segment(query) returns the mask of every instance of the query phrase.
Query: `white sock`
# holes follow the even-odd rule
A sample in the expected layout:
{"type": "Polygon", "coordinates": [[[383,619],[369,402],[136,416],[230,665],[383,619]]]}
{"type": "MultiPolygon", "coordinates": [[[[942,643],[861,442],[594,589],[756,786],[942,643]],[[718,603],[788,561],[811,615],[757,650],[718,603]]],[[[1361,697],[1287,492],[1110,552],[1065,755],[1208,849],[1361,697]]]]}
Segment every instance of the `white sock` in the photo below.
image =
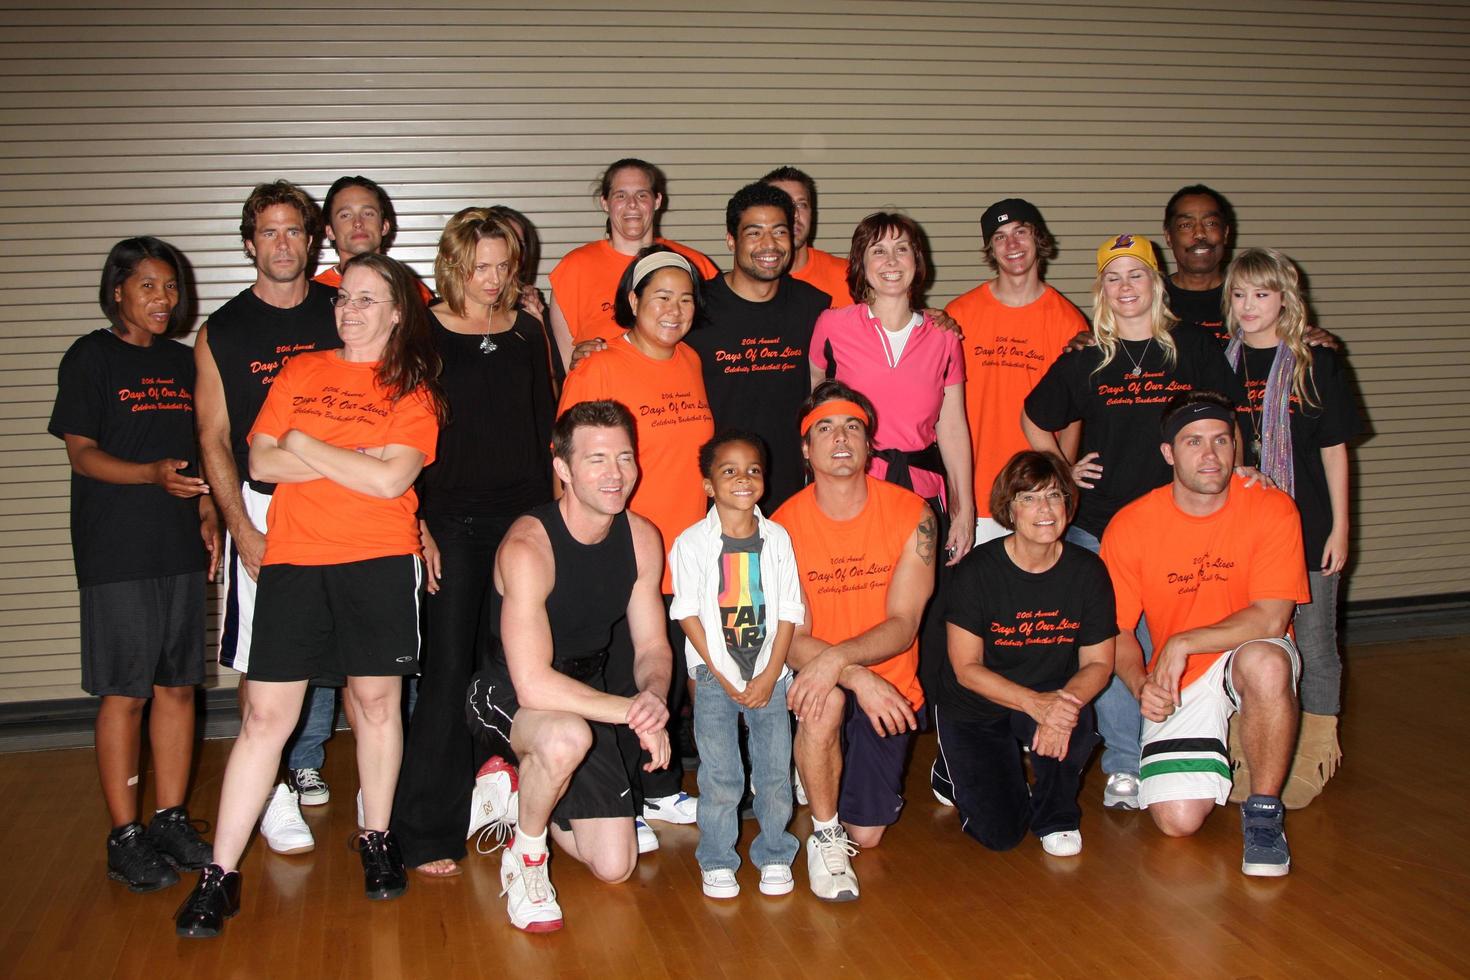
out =
{"type": "Polygon", "coordinates": [[[834,817],[828,820],[819,820],[814,817],[812,822],[814,831],[830,830],[838,827],[840,822],[838,816],[834,814],[834,817]]]}
{"type": "Polygon", "coordinates": [[[518,829],[512,847],[517,854],[534,857],[547,853],[547,833],[545,829],[540,835],[532,836],[518,829]]]}

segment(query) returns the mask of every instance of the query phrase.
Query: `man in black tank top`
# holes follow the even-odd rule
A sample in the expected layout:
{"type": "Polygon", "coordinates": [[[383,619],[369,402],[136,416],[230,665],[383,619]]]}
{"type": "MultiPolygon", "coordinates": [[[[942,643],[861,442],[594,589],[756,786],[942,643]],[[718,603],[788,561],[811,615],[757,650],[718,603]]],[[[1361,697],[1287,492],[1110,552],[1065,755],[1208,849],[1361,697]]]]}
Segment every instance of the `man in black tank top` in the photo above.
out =
{"type": "Polygon", "coordinates": [[[554,469],[563,489],[561,500],[532,510],[511,526],[496,556],[494,611],[500,648],[471,682],[468,712],[472,732],[518,759],[518,819],[514,843],[502,855],[501,878],[512,924],[530,933],[559,930],[563,918],[547,873],[547,829],[565,853],[583,862],[601,880],[615,884],[629,878],[637,861],[633,793],[618,742],[618,726],[627,726],[652,759],[645,769],[665,768],[670,760],[666,700],[672,664],[660,591],[664,553],[659,533],[647,520],[624,509],[638,477],[633,417],[621,403],[581,402],[564,412],[553,428],[554,469]],[[606,693],[607,658],[626,648],[612,642],[614,629],[625,617],[632,640],[632,675],[639,693],[630,698],[606,693]]]}
{"type": "MultiPolygon", "coordinates": [[[[195,338],[196,410],[204,470],[227,531],[224,609],[220,633],[220,664],[248,675],[256,578],[264,552],[266,517],[274,487],[248,480],[248,434],[281,366],[297,353],[340,347],[331,303],[336,291],[307,281],[306,267],[320,215],[305,191],[285,181],[257,185],[242,209],[241,233],[246,253],[255,266],[255,282],[208,317],[195,338]]],[[[260,825],[268,846],[281,853],[301,853],[315,844],[301,813],[300,804],[326,804],[330,794],[319,774],[335,712],[335,691],[318,686],[304,704],[302,728],[286,748],[287,781],[276,788],[260,825]]],[[[243,676],[238,687],[241,711],[245,710],[249,688],[243,676]]]]}

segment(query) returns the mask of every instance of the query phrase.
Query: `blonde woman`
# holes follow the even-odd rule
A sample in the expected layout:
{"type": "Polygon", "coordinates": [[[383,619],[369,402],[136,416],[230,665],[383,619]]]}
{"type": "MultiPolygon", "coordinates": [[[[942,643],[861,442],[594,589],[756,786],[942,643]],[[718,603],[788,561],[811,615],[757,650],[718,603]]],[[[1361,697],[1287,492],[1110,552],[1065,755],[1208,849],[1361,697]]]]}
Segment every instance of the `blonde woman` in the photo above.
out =
{"type": "MultiPolygon", "coordinates": [[[[1192,324],[1180,324],[1167,307],[1163,278],[1153,244],[1141,236],[1124,234],[1107,239],[1097,250],[1097,276],[1093,289],[1093,329],[1096,345],[1066,352],[1055,362],[1027,398],[1020,423],[1033,449],[1065,456],[1055,434],[1079,419],[1083,421],[1082,445],[1071,469],[1079,490],[1079,503],[1067,539],[1095,551],[1111,518],[1126,504],[1171,480],[1171,471],[1160,452],[1159,424],[1165,402],[1179,392],[1200,389],[1217,390],[1241,405],[1244,399],[1211,333],[1192,324]]],[[[1104,796],[1105,807],[1137,809],[1141,717],[1137,703],[1116,677],[1097,701],[1099,731],[1105,742],[1102,765],[1109,777],[1104,796]]],[[[1139,636],[1146,656],[1152,651],[1145,635],[1139,636]]]]}
{"type": "Polygon", "coordinates": [[[443,367],[440,382],[449,406],[449,420],[439,434],[435,463],[424,470],[419,524],[427,567],[426,652],[393,811],[393,827],[407,864],[429,878],[459,875],[476,768],[462,704],[469,679],[491,640],[490,599],[494,555],[507,528],[522,512],[551,499],[550,436],[555,406],[551,366],[540,321],[521,303],[523,240],[514,225],[491,209],[471,207],[454,215],[444,227],[435,263],[435,279],[443,300],[429,310],[429,330],[443,367]]]}
{"type": "MultiPolygon", "coordinates": [[[[1300,516],[1312,601],[1297,607],[1294,631],[1303,662],[1299,695],[1302,711],[1301,734],[1293,767],[1282,795],[1288,808],[1302,808],[1319,794],[1341,758],[1337,734],[1342,669],[1335,624],[1341,575],[1348,556],[1349,494],[1349,442],[1359,433],[1359,420],[1340,353],[1327,347],[1309,347],[1305,340],[1306,312],[1298,271],[1289,258],[1272,248],[1252,248],[1239,255],[1229,268],[1224,285],[1224,313],[1230,336],[1226,357],[1248,395],[1246,407],[1238,411],[1247,460],[1295,498],[1300,516]]],[[[1242,765],[1235,777],[1243,792],[1249,792],[1249,778],[1242,765]]]]}

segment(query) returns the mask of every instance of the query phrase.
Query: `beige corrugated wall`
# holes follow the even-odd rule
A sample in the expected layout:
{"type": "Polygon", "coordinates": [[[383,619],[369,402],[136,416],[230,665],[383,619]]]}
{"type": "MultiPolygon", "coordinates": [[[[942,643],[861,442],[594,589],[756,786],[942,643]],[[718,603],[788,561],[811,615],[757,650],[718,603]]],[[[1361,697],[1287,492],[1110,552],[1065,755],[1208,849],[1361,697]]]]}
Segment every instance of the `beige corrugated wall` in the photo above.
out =
{"type": "Polygon", "coordinates": [[[1466,366],[1470,364],[1470,8],[1457,4],[1219,0],[1184,13],[1164,0],[1006,3],[808,2],[717,4],[555,2],[547,6],[428,4],[135,3],[123,8],[62,0],[0,11],[0,659],[0,702],[79,694],[77,607],[67,533],[67,466],[61,444],[45,433],[59,357],[76,336],[98,325],[97,271],[115,239],[146,232],[171,240],[193,260],[205,314],[252,280],[236,235],[240,204],[253,182],[287,176],[318,195],[342,172],[372,175],[393,192],[403,227],[394,253],[429,276],[437,233],[447,215],[468,203],[506,202],[530,214],[546,240],[543,275],[565,250],[602,233],[590,183],[601,167],[620,155],[644,155],[668,171],[672,199],[663,229],[726,264],[722,205],[736,187],[777,164],[798,164],[820,181],[820,245],[841,253],[854,220],[879,207],[906,208],[931,234],[937,268],[936,306],[980,280],[977,219],[988,202],[1016,194],[1040,204],[1063,250],[1049,278],[1085,309],[1093,246],[1119,230],[1158,236],[1163,202],[1181,184],[1203,180],[1227,193],[1239,213],[1239,243],[1280,246],[1309,273],[1320,323],[1346,340],[1374,434],[1358,454],[1353,601],[1470,590],[1466,366]]]}

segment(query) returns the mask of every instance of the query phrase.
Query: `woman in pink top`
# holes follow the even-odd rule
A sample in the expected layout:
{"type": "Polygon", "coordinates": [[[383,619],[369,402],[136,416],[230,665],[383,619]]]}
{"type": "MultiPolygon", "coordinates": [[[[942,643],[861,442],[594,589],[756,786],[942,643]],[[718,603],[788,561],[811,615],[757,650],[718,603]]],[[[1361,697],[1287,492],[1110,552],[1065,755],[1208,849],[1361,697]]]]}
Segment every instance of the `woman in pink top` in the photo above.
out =
{"type": "Polygon", "coordinates": [[[854,232],[848,263],[848,287],[859,303],[827,311],[818,318],[809,349],[812,387],[833,376],[867,395],[877,410],[872,476],[906,487],[930,501],[936,513],[947,516],[946,564],[954,565],[971,549],[974,537],[972,456],[964,404],[964,359],[958,335],[938,328],[928,314],[915,307],[929,275],[921,231],[912,220],[902,215],[880,212],[863,219],[854,232]]]}

